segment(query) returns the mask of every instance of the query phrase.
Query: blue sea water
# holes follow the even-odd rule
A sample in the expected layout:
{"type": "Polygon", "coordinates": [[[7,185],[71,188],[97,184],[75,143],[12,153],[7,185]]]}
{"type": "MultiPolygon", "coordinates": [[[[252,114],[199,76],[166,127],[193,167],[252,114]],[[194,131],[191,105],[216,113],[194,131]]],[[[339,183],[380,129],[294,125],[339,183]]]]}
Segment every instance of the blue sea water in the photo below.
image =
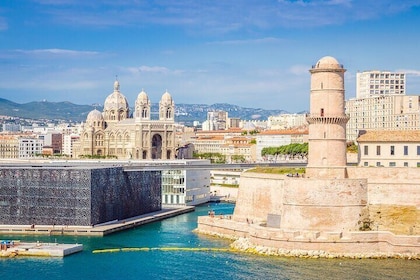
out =
{"type": "Polygon", "coordinates": [[[44,279],[185,279],[350,279],[420,279],[420,261],[388,259],[379,260],[323,259],[304,259],[260,256],[243,253],[201,251],[161,250],[135,251],[124,251],[104,253],[94,253],[93,250],[128,248],[228,248],[230,242],[225,240],[197,234],[192,231],[197,225],[197,215],[206,215],[211,208],[218,214],[231,214],[234,208],[234,204],[218,203],[198,206],[195,212],[189,213],[122,232],[103,237],[35,236],[0,236],[0,239],[18,239],[28,241],[55,242],[64,243],[80,243],[84,245],[83,252],[62,258],[0,258],[0,279],[29,279],[33,280],[44,279]]]}

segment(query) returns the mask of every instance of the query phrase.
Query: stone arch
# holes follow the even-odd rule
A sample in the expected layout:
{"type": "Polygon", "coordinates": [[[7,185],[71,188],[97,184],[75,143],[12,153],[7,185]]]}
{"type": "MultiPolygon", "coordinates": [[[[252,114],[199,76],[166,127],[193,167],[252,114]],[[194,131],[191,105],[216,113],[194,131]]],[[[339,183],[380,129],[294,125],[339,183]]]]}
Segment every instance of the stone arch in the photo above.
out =
{"type": "Polygon", "coordinates": [[[159,134],[154,134],[152,138],[152,151],[151,158],[154,159],[161,159],[162,157],[162,136],[159,134]]]}

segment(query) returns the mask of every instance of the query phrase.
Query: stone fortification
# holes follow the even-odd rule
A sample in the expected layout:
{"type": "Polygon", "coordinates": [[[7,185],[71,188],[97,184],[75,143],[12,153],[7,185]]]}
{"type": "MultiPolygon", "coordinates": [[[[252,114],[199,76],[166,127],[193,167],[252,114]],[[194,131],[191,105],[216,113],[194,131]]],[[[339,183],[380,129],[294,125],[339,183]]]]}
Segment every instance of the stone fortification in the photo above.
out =
{"type": "Polygon", "coordinates": [[[23,167],[1,167],[0,172],[0,223],[11,225],[69,225],[88,226],[131,217],[160,210],[161,206],[160,172],[154,171],[133,172],[125,173],[121,167],[48,167],[27,166],[23,167]]]}
{"type": "MultiPolygon", "coordinates": [[[[368,168],[370,172],[364,169],[359,175],[371,176],[373,183],[369,178],[361,179],[325,179],[291,178],[284,175],[265,174],[246,172],[241,175],[241,182],[234,214],[228,219],[220,217],[199,217],[197,231],[235,239],[246,238],[246,242],[235,243],[238,248],[246,249],[259,248],[261,252],[269,252],[281,255],[292,255],[299,252],[305,255],[309,252],[317,256],[376,257],[393,256],[420,257],[420,213],[419,209],[420,187],[420,175],[416,168],[406,168],[399,170],[399,179],[389,180],[383,175],[393,173],[386,168],[368,168]],[[269,224],[273,216],[277,217],[278,223],[269,224]],[[411,182],[405,179],[411,177],[411,182]]],[[[358,168],[349,168],[348,174],[355,175],[358,168]]]]}
{"type": "Polygon", "coordinates": [[[211,217],[203,217],[198,219],[198,230],[236,237],[246,237],[250,244],[283,250],[323,251],[344,254],[360,253],[379,254],[387,253],[392,255],[403,253],[420,256],[420,174],[418,168],[379,168],[347,167],[346,147],[346,124],[349,117],[345,115],[344,104],[344,68],[335,58],[327,56],[320,59],[311,69],[310,114],[306,117],[309,124],[309,138],[308,163],[304,177],[288,177],[280,175],[246,174],[241,175],[237,204],[232,218],[227,220],[218,220],[211,217]]]}

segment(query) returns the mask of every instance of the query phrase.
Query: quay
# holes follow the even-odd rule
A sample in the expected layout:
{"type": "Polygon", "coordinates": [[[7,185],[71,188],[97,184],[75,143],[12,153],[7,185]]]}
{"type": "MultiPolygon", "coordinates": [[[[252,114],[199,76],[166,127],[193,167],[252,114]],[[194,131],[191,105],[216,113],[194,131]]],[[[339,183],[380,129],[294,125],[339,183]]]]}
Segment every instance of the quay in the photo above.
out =
{"type": "Polygon", "coordinates": [[[70,244],[48,243],[42,243],[40,242],[32,243],[16,241],[2,241],[2,246],[0,252],[0,257],[15,257],[19,256],[42,257],[62,257],[79,252],[83,250],[83,245],[79,244],[70,244]]]}
{"type": "Polygon", "coordinates": [[[74,235],[97,236],[104,236],[113,233],[143,225],[149,223],[158,221],[186,213],[194,211],[195,207],[193,206],[187,206],[180,208],[165,208],[161,210],[121,220],[116,220],[100,224],[89,226],[80,226],[48,225],[0,225],[0,235],[74,235]]]}

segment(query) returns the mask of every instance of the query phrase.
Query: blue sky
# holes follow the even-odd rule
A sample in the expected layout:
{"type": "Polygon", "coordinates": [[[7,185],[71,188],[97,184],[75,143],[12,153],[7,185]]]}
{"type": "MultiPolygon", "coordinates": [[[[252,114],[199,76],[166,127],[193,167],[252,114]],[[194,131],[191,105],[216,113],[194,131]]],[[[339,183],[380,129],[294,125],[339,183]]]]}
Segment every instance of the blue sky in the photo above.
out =
{"type": "Polygon", "coordinates": [[[355,97],[356,71],[374,70],[407,71],[407,94],[420,94],[420,0],[188,0],[115,0],[111,1],[61,0],[3,0],[0,4],[0,97],[20,103],[43,100],[54,101],[68,101],[78,104],[102,103],[112,90],[116,75],[131,107],[142,88],[147,92],[152,102],[157,102],[167,89],[177,103],[198,103],[202,104],[229,103],[247,107],[284,110],[296,112],[309,109],[309,89],[310,77],[308,69],[325,55],[335,56],[346,69],[346,99],[355,97]]]}

